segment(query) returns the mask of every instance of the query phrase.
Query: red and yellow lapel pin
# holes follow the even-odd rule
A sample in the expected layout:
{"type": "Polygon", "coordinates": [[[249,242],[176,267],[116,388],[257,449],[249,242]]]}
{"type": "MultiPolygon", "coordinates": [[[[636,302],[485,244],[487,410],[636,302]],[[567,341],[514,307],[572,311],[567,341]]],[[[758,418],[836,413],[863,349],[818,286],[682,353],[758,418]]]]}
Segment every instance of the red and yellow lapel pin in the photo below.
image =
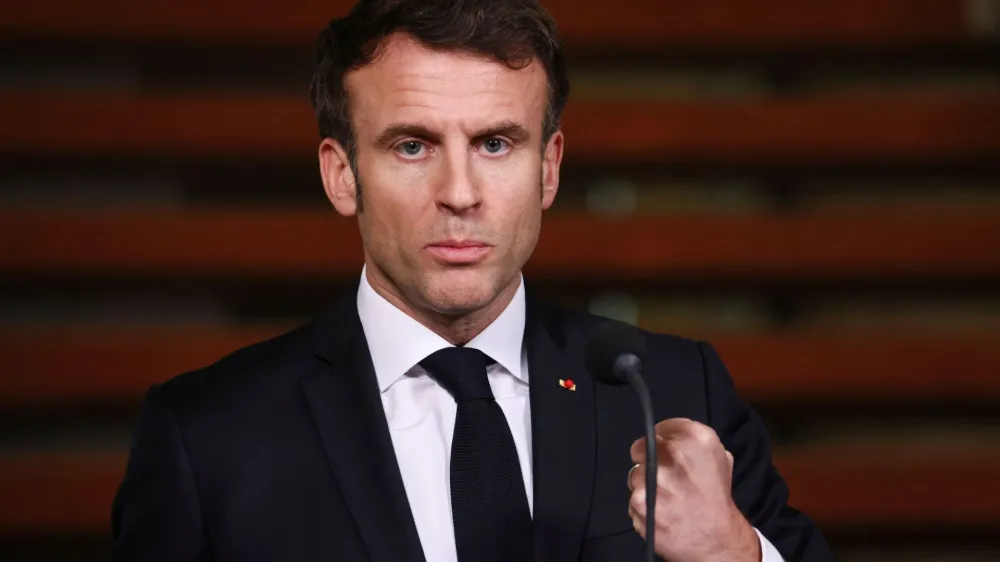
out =
{"type": "Polygon", "coordinates": [[[576,386],[575,382],[571,379],[559,379],[559,385],[563,388],[572,391],[576,391],[576,386]]]}

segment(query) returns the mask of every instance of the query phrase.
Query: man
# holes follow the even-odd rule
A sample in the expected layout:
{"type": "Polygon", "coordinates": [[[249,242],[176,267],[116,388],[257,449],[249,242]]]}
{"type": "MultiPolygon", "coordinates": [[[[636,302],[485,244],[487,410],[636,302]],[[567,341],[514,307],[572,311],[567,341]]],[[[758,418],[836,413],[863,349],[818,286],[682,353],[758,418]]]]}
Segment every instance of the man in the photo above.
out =
{"type": "MultiPolygon", "coordinates": [[[[358,289],[327,315],[293,332],[242,350],[204,369],[150,389],[113,512],[116,560],[448,561],[640,561],[644,551],[645,518],[642,458],[641,426],[630,389],[601,386],[586,375],[582,343],[599,318],[542,305],[526,294],[520,273],[539,236],[542,213],[556,198],[564,140],[558,121],[569,90],[561,50],[552,20],[534,0],[362,0],[346,18],[334,21],[321,36],[312,92],[321,132],[319,159],[324,188],[337,212],[357,219],[366,258],[358,289]]],[[[788,491],[773,466],[762,422],[738,398],[723,364],[708,344],[646,333],[648,381],[658,419],[657,553],[670,562],[831,560],[827,545],[805,516],[786,506],[788,491]]]]}

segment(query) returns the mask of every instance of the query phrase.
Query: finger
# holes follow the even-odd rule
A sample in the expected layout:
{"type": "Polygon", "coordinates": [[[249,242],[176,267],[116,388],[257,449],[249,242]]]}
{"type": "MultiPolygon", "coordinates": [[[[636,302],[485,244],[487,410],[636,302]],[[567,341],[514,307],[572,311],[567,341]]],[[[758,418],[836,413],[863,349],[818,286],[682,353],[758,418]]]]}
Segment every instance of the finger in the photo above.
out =
{"type": "Polygon", "coordinates": [[[629,503],[630,509],[643,518],[646,516],[646,506],[645,487],[634,491],[630,497],[629,503]]]}
{"type": "Polygon", "coordinates": [[[691,431],[693,426],[698,423],[686,418],[670,418],[657,423],[655,427],[655,434],[665,439],[687,436],[691,431]]]}
{"type": "Polygon", "coordinates": [[[684,418],[673,418],[660,422],[656,427],[656,434],[667,441],[677,441],[687,443],[695,443],[702,447],[710,447],[721,446],[718,436],[714,429],[709,426],[696,421],[684,418]]]}
{"type": "Polygon", "coordinates": [[[643,481],[644,475],[644,469],[643,465],[635,464],[630,469],[627,476],[627,484],[630,491],[632,491],[643,481]],[[639,475],[635,474],[640,471],[642,471],[639,475]]]}
{"type": "Polygon", "coordinates": [[[656,482],[658,490],[658,494],[675,488],[676,484],[676,475],[674,470],[670,467],[663,464],[658,464],[656,471],[656,482]]]}
{"type": "MultiPolygon", "coordinates": [[[[646,467],[641,465],[635,468],[629,478],[630,501],[641,513],[645,513],[646,505],[646,483],[645,479],[646,475],[646,467]]],[[[662,466],[658,466],[656,472],[656,494],[660,497],[671,494],[671,490],[676,487],[676,483],[673,479],[670,469],[662,466]]]]}
{"type": "Polygon", "coordinates": [[[646,438],[641,438],[634,441],[630,449],[630,455],[633,463],[637,464],[641,464],[645,462],[646,454],[646,438]]]}
{"type": "MultiPolygon", "coordinates": [[[[644,463],[646,459],[646,438],[640,438],[633,442],[630,451],[630,455],[633,463],[638,464],[644,463]]],[[[662,450],[661,445],[665,443],[664,438],[657,434],[655,437],[658,448],[662,450]]],[[[659,451],[657,454],[662,455],[659,451]]]]}
{"type": "Polygon", "coordinates": [[[645,519],[637,514],[632,510],[630,510],[630,517],[632,521],[633,525],[633,529],[643,538],[645,538],[646,530],[646,526],[645,519]]]}
{"type": "Polygon", "coordinates": [[[728,462],[730,473],[732,473],[734,468],[734,457],[732,453],[726,449],[725,453],[728,462]]]}
{"type": "Polygon", "coordinates": [[[645,532],[646,528],[645,519],[637,514],[631,507],[629,510],[629,516],[633,524],[633,529],[641,536],[645,539],[645,532]]]}
{"type": "Polygon", "coordinates": [[[642,515],[630,504],[628,510],[629,517],[634,520],[639,519],[640,521],[644,519],[642,515]]]}

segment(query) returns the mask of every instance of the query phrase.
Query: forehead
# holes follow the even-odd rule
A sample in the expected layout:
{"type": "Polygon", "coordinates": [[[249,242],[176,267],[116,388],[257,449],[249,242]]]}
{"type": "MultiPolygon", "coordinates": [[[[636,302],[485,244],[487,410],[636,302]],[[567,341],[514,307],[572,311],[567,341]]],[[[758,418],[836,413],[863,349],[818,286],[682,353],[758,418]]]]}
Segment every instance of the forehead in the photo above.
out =
{"type": "Polygon", "coordinates": [[[346,75],[345,84],[350,100],[351,117],[359,129],[377,127],[401,121],[410,121],[442,128],[453,124],[473,126],[505,120],[520,122],[530,130],[539,129],[547,98],[547,77],[541,65],[535,61],[520,69],[512,69],[492,59],[462,51],[432,49],[404,34],[395,34],[386,39],[375,62],[346,75]]]}

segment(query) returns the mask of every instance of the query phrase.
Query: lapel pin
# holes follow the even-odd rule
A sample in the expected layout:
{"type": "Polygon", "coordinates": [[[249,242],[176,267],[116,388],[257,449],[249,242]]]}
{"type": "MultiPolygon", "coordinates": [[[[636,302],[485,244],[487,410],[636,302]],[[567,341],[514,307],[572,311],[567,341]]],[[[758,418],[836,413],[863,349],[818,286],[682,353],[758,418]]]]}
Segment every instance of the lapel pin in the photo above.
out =
{"type": "Polygon", "coordinates": [[[568,390],[572,391],[576,391],[576,385],[572,379],[559,379],[560,386],[568,390]]]}

